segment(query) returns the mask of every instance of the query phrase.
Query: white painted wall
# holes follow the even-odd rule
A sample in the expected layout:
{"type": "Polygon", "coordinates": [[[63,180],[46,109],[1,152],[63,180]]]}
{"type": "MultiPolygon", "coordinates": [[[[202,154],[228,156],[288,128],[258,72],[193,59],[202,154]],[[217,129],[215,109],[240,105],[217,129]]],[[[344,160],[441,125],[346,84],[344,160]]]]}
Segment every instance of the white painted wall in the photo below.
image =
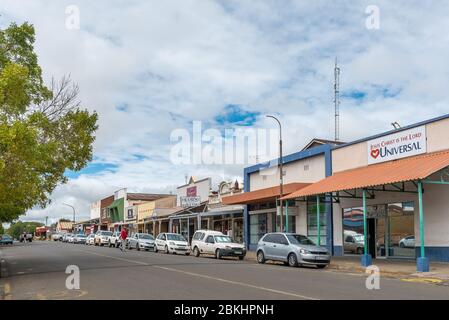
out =
{"type": "MultiPolygon", "coordinates": [[[[310,183],[318,181],[325,177],[325,161],[324,154],[288,163],[283,165],[284,177],[284,184],[295,182],[301,182],[310,183]]],[[[262,189],[279,185],[279,169],[276,167],[250,174],[250,191],[262,189]]]]}
{"type": "Polygon", "coordinates": [[[92,203],[91,202],[90,209],[90,219],[96,219],[100,218],[101,212],[101,200],[97,201],[96,201],[92,203]]]}
{"type": "Polygon", "coordinates": [[[196,186],[197,194],[200,198],[202,203],[203,202],[209,200],[209,195],[212,185],[211,178],[206,178],[208,179],[203,179],[197,182],[192,183],[187,185],[181,186],[177,188],[177,206],[181,205],[180,201],[180,197],[188,195],[187,194],[187,190],[188,188],[196,186]]]}

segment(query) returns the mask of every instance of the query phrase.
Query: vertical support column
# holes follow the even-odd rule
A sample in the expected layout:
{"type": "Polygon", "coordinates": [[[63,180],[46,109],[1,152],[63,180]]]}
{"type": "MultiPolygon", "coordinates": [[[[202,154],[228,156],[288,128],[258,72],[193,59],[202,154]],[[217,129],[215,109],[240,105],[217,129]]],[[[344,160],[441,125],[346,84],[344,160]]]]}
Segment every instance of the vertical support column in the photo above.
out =
{"type": "Polygon", "coordinates": [[[285,206],[285,215],[286,219],[285,220],[285,232],[289,232],[289,223],[288,208],[289,202],[287,199],[285,206]]]}
{"type": "Polygon", "coordinates": [[[362,197],[363,201],[363,215],[364,235],[364,253],[361,259],[361,265],[365,267],[370,266],[372,263],[372,258],[368,251],[368,243],[367,216],[366,195],[366,191],[367,190],[363,189],[362,197]]]}
{"type": "Polygon", "coordinates": [[[423,193],[422,182],[420,179],[418,182],[418,194],[419,212],[420,234],[420,257],[417,258],[417,271],[420,272],[428,272],[430,267],[429,263],[429,259],[425,257],[424,223],[423,208],[423,193]]]}
{"type": "Polygon", "coordinates": [[[320,213],[320,202],[319,195],[317,195],[316,198],[316,203],[317,207],[316,211],[317,229],[317,245],[320,246],[321,244],[321,238],[320,213]]]}

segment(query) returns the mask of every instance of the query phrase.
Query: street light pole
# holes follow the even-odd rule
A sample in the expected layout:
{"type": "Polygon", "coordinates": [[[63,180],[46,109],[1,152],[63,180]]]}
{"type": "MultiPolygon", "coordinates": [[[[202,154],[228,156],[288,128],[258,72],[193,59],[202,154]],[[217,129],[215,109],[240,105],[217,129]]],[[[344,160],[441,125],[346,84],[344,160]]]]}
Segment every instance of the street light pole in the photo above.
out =
{"type": "Polygon", "coordinates": [[[75,211],[76,213],[75,209],[72,205],[64,203],[61,204],[71,207],[73,211],[73,221],[75,224],[75,211]]]}
{"type": "Polygon", "coordinates": [[[283,196],[283,164],[282,143],[282,129],[280,121],[274,116],[268,115],[267,116],[267,117],[272,118],[277,121],[277,122],[279,126],[279,133],[280,137],[279,144],[279,160],[280,180],[280,201],[279,199],[280,205],[280,228],[281,232],[284,232],[283,215],[283,202],[281,199],[283,196]]]}

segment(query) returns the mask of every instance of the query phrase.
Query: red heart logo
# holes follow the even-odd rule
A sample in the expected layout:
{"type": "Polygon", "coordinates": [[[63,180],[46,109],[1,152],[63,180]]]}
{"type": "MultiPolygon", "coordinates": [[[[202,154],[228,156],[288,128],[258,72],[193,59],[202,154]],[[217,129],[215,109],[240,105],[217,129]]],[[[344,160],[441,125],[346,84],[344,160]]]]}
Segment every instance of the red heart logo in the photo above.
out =
{"type": "Polygon", "coordinates": [[[375,159],[378,157],[380,152],[379,149],[374,149],[372,150],[371,151],[371,156],[375,159]]]}

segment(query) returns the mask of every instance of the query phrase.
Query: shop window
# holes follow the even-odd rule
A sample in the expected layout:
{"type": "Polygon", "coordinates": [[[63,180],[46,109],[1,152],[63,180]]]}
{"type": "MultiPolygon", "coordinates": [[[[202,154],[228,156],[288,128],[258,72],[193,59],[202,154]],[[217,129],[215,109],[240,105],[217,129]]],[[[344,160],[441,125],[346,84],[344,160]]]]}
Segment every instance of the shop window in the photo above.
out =
{"type": "MultiPolygon", "coordinates": [[[[307,230],[308,234],[307,235],[310,239],[316,243],[318,238],[317,217],[317,206],[315,198],[307,202],[307,230]]],[[[327,215],[326,208],[327,206],[323,203],[324,199],[320,199],[320,245],[326,245],[326,237],[327,231],[326,225],[327,215]]]]}
{"type": "Polygon", "coordinates": [[[253,244],[257,244],[259,240],[262,236],[268,232],[267,219],[267,214],[253,214],[255,215],[250,215],[250,243],[253,244]]]}

